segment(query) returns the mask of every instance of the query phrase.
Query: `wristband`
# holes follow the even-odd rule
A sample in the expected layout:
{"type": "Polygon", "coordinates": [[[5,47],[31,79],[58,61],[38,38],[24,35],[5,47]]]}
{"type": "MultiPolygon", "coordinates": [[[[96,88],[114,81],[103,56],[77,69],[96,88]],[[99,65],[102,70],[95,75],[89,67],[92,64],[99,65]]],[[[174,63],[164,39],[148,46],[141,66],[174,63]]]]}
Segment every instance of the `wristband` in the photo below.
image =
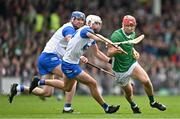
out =
{"type": "Polygon", "coordinates": [[[112,64],[112,59],[110,58],[108,62],[108,63],[112,64]]]}

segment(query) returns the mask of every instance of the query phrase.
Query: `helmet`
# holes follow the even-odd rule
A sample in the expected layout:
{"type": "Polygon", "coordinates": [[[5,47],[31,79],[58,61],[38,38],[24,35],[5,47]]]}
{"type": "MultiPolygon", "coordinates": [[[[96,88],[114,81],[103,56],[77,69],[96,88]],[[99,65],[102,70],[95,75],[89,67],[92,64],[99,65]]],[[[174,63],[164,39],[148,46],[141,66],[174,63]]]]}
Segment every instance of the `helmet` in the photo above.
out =
{"type": "Polygon", "coordinates": [[[129,15],[127,15],[123,17],[123,19],[122,24],[125,25],[136,25],[136,20],[133,16],[129,15]]]}
{"type": "Polygon", "coordinates": [[[102,22],[101,18],[99,16],[95,15],[88,15],[86,19],[86,23],[91,22],[92,25],[94,23],[97,22],[101,24],[102,22]]]}
{"type": "Polygon", "coordinates": [[[72,11],[71,18],[83,18],[81,19],[85,20],[85,14],[82,12],[78,11],[74,11],[73,13],[72,11]]]}

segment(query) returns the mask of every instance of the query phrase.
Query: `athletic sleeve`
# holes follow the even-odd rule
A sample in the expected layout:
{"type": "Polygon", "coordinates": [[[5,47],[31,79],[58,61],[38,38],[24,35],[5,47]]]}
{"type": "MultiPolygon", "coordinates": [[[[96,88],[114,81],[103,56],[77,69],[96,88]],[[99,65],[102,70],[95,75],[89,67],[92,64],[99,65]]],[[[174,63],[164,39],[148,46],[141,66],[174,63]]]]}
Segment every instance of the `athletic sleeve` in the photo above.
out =
{"type": "Polygon", "coordinates": [[[87,27],[83,29],[82,29],[80,33],[80,36],[83,38],[88,38],[87,33],[89,32],[93,32],[94,34],[94,31],[88,27],[87,27]]]}
{"type": "Polygon", "coordinates": [[[96,44],[96,40],[93,40],[91,44],[94,45],[96,44]]]}
{"type": "Polygon", "coordinates": [[[75,33],[75,29],[73,27],[69,26],[65,27],[62,31],[62,35],[65,37],[68,35],[73,35],[75,33]]]}

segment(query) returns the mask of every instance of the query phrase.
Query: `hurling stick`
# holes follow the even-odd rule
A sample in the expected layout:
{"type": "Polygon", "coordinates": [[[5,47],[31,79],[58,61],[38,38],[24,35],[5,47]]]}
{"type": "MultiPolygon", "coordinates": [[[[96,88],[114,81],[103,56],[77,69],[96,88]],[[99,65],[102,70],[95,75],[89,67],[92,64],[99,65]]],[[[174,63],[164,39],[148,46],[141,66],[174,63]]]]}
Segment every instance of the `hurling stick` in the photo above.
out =
{"type": "Polygon", "coordinates": [[[143,40],[144,39],[144,35],[140,35],[140,36],[132,40],[120,42],[113,43],[114,45],[127,44],[136,44],[143,40]]]}
{"type": "Polygon", "coordinates": [[[96,65],[93,64],[89,62],[87,62],[87,64],[98,69],[99,70],[112,76],[115,77],[115,75],[110,72],[105,70],[106,69],[101,68],[96,65]]]}
{"type": "Polygon", "coordinates": [[[122,48],[117,46],[113,44],[113,42],[103,36],[99,34],[95,34],[94,32],[88,31],[97,37],[99,38],[106,43],[107,43],[121,50],[124,54],[129,54],[127,52],[122,49],[122,48]]]}

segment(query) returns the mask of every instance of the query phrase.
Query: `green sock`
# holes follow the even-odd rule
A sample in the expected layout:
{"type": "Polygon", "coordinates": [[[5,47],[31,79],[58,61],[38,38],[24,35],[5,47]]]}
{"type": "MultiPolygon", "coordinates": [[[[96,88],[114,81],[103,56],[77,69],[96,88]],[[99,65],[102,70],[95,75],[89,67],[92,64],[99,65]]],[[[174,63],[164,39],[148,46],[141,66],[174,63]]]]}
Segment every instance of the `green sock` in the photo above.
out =
{"type": "Polygon", "coordinates": [[[148,96],[150,103],[153,103],[154,101],[154,96],[148,96]]]}

